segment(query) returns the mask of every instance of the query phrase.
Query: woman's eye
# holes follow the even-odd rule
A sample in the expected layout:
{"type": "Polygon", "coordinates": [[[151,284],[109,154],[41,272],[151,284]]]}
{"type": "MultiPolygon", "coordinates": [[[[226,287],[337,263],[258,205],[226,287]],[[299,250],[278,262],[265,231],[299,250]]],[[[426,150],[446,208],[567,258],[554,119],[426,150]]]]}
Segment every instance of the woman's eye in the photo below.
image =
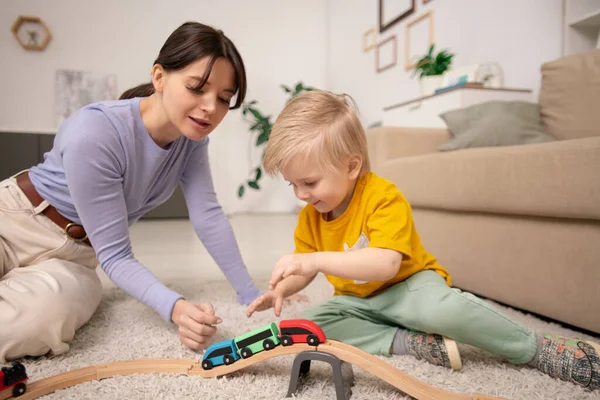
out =
{"type": "Polygon", "coordinates": [[[219,98],[220,101],[225,104],[229,105],[230,103],[230,99],[219,98]]]}
{"type": "Polygon", "coordinates": [[[193,93],[199,94],[203,93],[203,88],[201,87],[188,87],[188,91],[189,90],[193,93]]]}
{"type": "Polygon", "coordinates": [[[305,185],[309,187],[311,187],[315,185],[317,183],[315,182],[305,182],[305,185]]]}

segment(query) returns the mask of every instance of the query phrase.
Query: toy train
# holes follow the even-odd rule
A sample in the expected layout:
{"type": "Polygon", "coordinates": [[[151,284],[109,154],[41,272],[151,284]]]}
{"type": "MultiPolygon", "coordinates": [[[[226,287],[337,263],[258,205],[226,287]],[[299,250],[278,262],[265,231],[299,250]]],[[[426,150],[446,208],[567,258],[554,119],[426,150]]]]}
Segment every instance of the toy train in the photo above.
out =
{"type": "Polygon", "coordinates": [[[208,347],[204,354],[202,362],[202,366],[204,370],[209,370],[216,366],[224,364],[229,366],[241,358],[248,358],[255,354],[264,350],[268,351],[280,344],[284,346],[289,346],[295,343],[306,343],[312,346],[316,346],[326,340],[326,336],[320,327],[310,320],[297,319],[295,320],[282,320],[278,326],[274,322],[256,329],[234,338],[216,343],[208,347]]]}
{"type": "Polygon", "coordinates": [[[24,364],[14,360],[11,367],[2,367],[0,370],[0,398],[4,398],[2,391],[3,392],[12,390],[12,397],[18,397],[24,394],[27,389],[26,382],[28,378],[24,364]]]}

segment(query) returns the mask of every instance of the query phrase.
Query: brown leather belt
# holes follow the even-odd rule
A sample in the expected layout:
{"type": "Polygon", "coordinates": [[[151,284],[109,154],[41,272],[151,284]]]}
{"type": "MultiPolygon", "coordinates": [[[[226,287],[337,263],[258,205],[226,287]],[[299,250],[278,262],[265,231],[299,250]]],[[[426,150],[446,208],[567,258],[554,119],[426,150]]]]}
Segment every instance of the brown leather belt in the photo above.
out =
{"type": "MultiPolygon", "coordinates": [[[[69,238],[77,242],[81,242],[91,246],[91,244],[82,225],[71,222],[60,214],[53,206],[49,205],[42,213],[61,228],[69,238]]],[[[22,191],[35,208],[44,201],[35,188],[30,180],[28,171],[20,174],[16,177],[17,184],[22,191]]]]}

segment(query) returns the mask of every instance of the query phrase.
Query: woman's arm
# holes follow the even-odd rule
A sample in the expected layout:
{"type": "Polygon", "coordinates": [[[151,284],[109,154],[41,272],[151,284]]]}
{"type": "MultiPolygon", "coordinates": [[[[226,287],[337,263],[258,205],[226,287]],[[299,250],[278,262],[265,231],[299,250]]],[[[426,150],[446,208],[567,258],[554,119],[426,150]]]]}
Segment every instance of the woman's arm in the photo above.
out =
{"type": "Polygon", "coordinates": [[[68,126],[62,130],[56,144],[59,148],[62,158],[63,166],[70,194],[82,224],[84,226],[102,267],[111,280],[128,294],[157,311],[165,320],[170,321],[174,303],[183,296],[166,287],[145,267],[136,260],[132,251],[128,228],[128,215],[123,190],[122,167],[125,154],[114,127],[102,112],[94,109],[81,112],[70,121],[68,126]]]}
{"type": "Polygon", "coordinates": [[[237,301],[242,304],[249,304],[261,294],[260,290],[256,287],[242,259],[232,228],[217,199],[213,184],[208,155],[208,138],[197,145],[187,162],[182,179],[182,185],[192,224],[199,238],[220,268],[231,285],[237,291],[237,301]]]}

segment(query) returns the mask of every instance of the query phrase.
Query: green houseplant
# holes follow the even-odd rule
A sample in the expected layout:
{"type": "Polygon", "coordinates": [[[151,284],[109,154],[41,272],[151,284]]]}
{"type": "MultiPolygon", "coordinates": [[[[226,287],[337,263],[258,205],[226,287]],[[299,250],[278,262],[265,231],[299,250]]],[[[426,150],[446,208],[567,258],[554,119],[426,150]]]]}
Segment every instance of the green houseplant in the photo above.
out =
{"type": "MultiPolygon", "coordinates": [[[[256,107],[257,101],[253,100],[242,104],[242,115],[250,120],[250,131],[256,134],[255,146],[259,147],[263,146],[268,142],[273,123],[270,115],[265,115],[256,107]]],[[[259,181],[263,176],[262,160],[264,159],[264,150],[263,150],[260,163],[251,169],[249,176],[244,183],[239,185],[237,193],[239,198],[242,198],[247,187],[256,190],[260,189],[259,181]]],[[[300,81],[291,88],[285,85],[280,86],[290,96],[286,103],[304,91],[309,91],[315,89],[305,85],[300,81]]]]}
{"type": "Polygon", "coordinates": [[[433,94],[442,84],[443,80],[443,74],[450,69],[455,54],[451,53],[446,49],[439,51],[436,55],[435,50],[435,44],[432,44],[429,48],[427,53],[417,61],[413,71],[413,77],[418,75],[420,82],[422,95],[425,96],[433,94]]]}

